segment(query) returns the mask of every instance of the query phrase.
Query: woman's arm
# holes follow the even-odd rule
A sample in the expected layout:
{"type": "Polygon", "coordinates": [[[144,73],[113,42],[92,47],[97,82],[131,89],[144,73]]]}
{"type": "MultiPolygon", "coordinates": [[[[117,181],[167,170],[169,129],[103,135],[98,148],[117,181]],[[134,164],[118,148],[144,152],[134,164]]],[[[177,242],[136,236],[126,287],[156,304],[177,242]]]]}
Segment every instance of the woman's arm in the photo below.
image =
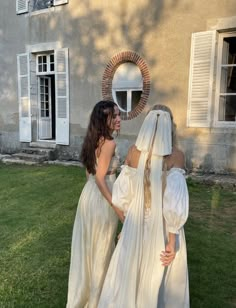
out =
{"type": "Polygon", "coordinates": [[[110,191],[106,183],[105,178],[106,175],[113,155],[114,155],[116,145],[114,141],[115,140],[105,140],[105,141],[101,148],[96,170],[96,176],[95,174],[96,183],[99,189],[108,202],[109,202],[122,222],[124,220],[124,216],[122,212],[118,209],[112,205],[112,196],[110,191]]]}
{"type": "Polygon", "coordinates": [[[161,260],[163,266],[168,266],[174,260],[176,253],[176,234],[174,233],[169,232],[168,237],[168,243],[166,244],[165,251],[162,251],[160,260],[161,260]]]}
{"type": "MultiPolygon", "coordinates": [[[[186,222],[188,216],[189,200],[188,191],[185,179],[183,175],[179,170],[174,173],[170,174],[167,178],[166,186],[163,198],[163,214],[168,232],[168,240],[165,251],[161,255],[161,261],[164,266],[168,266],[172,262],[175,257],[176,251],[176,235],[186,222]]],[[[171,163],[173,167],[184,169],[185,161],[184,154],[179,150],[175,149],[171,158],[171,163]]]]}

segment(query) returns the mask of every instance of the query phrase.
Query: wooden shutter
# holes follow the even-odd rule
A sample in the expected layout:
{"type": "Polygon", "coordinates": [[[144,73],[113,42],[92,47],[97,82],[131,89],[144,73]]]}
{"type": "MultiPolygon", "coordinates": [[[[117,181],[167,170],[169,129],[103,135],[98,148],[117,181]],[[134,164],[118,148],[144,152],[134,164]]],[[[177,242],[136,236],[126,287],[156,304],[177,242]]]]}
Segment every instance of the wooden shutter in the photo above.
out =
{"type": "Polygon", "coordinates": [[[68,0],[54,0],[53,2],[54,6],[55,6],[68,3],[68,0]]]}
{"type": "Polygon", "coordinates": [[[56,102],[56,143],[59,144],[69,145],[69,90],[68,67],[68,48],[59,49],[55,50],[55,80],[56,102]]]}
{"type": "Polygon", "coordinates": [[[214,67],[215,49],[216,31],[208,31],[204,32],[194,33],[192,35],[191,56],[190,65],[189,88],[188,103],[187,126],[192,127],[209,127],[211,120],[211,113],[213,78],[214,67]]]}
{"type": "Polygon", "coordinates": [[[16,13],[19,14],[25,13],[28,12],[28,5],[29,1],[27,0],[16,0],[16,13]]]}
{"type": "Polygon", "coordinates": [[[27,54],[21,54],[17,55],[18,77],[18,87],[19,109],[19,123],[20,141],[23,142],[31,142],[31,110],[30,105],[29,82],[29,55],[27,54]]]}

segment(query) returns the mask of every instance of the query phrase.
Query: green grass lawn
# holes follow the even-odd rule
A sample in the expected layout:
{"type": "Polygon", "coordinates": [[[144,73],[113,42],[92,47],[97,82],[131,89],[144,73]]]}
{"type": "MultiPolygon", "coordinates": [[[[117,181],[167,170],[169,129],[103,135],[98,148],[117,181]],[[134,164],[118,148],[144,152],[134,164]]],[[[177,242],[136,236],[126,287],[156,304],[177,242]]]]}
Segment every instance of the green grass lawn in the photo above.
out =
{"type": "MultiPolygon", "coordinates": [[[[0,307],[22,307],[26,308],[30,307],[55,308],[65,307],[66,303],[71,237],[72,230],[78,199],[85,180],[84,170],[77,167],[49,166],[41,166],[37,167],[12,165],[8,166],[0,164],[0,307]]],[[[200,185],[189,180],[190,200],[190,216],[185,229],[187,242],[190,283],[191,307],[221,308],[236,307],[236,253],[235,233],[236,193],[200,185]]]]}

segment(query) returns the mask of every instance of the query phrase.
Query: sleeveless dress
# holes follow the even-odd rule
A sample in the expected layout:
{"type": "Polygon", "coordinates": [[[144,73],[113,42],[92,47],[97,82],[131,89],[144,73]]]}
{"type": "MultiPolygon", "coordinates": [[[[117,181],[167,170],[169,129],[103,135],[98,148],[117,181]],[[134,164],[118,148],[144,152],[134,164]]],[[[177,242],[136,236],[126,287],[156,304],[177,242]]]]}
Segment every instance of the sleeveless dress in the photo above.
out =
{"type": "MultiPolygon", "coordinates": [[[[173,168],[167,172],[166,186],[163,198],[164,237],[167,243],[167,235],[168,231],[177,234],[177,250],[175,259],[169,266],[162,270],[157,270],[152,278],[144,274],[153,270],[155,266],[149,262],[142,262],[142,260],[149,260],[150,253],[149,249],[153,249],[148,245],[151,229],[150,224],[152,217],[152,208],[144,208],[143,220],[135,223],[143,223],[141,238],[142,246],[132,245],[132,250],[131,255],[135,256],[141,253],[140,263],[134,265],[131,261],[129,268],[126,268],[128,251],[134,238],[130,232],[130,228],[134,222],[133,217],[129,215],[132,208],[138,201],[133,202],[137,191],[137,186],[138,170],[129,166],[125,165],[122,170],[113,187],[112,198],[113,204],[118,207],[126,213],[126,217],[118,244],[113,254],[106,277],[99,302],[98,308],[142,308],[146,307],[153,308],[189,308],[189,291],[187,261],[186,245],[183,226],[187,219],[189,203],[188,191],[184,175],[184,170],[177,168],[173,168]],[[157,290],[150,291],[151,279],[161,282],[157,290]]],[[[155,262],[160,262],[160,255],[157,253],[155,262]]]]}
{"type": "MultiPolygon", "coordinates": [[[[70,265],[68,289],[67,308],[96,308],[97,306],[105,276],[115,245],[115,239],[118,220],[117,216],[112,208],[100,191],[95,181],[95,176],[90,174],[81,194],[78,205],[73,230],[71,252],[71,261],[70,265]]],[[[119,160],[117,156],[113,156],[108,171],[109,175],[106,176],[106,183],[111,191],[116,177],[115,173],[119,164],[119,160]]]]}

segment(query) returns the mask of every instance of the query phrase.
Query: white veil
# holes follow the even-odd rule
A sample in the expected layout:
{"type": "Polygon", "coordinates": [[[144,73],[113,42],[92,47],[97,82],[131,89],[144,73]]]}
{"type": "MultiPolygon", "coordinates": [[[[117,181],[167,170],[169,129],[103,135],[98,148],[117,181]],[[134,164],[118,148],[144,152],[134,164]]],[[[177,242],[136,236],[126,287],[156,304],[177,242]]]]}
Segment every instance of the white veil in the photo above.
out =
{"type": "Polygon", "coordinates": [[[164,268],[161,264],[160,259],[161,251],[165,250],[163,222],[162,207],[162,178],[163,156],[171,154],[172,150],[172,140],[171,119],[169,113],[161,110],[154,110],[147,115],[143,123],[136,141],[136,148],[141,151],[141,156],[147,156],[146,152],[151,159],[150,181],[151,185],[151,214],[147,223],[149,239],[145,241],[142,254],[140,278],[138,287],[137,298],[138,307],[143,307],[148,304],[149,308],[157,306],[158,293],[163,274],[164,268]]]}

